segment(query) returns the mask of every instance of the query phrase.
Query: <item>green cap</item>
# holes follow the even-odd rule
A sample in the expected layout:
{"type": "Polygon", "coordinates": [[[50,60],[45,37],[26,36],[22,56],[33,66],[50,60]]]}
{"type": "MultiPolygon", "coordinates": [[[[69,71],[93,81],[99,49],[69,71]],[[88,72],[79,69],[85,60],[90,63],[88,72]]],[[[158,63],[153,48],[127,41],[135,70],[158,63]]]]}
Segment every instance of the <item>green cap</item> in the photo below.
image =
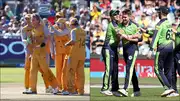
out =
{"type": "Polygon", "coordinates": [[[111,10],[110,12],[110,16],[114,16],[119,14],[119,10],[111,10]]]}

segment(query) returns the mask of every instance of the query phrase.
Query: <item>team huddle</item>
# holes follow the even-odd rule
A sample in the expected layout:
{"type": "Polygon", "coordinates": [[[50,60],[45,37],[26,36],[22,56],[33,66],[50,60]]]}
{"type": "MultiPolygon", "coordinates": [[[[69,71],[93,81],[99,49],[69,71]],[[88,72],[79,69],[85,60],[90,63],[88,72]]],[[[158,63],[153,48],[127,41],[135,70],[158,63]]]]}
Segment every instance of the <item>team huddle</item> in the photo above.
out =
{"type": "MultiPolygon", "coordinates": [[[[131,10],[126,9],[121,12],[118,10],[111,10],[110,13],[111,21],[108,25],[105,41],[102,50],[102,55],[104,62],[105,66],[105,70],[103,78],[103,85],[101,89],[100,93],[106,95],[111,95],[127,97],[129,96],[128,91],[131,81],[133,86],[133,93],[130,97],[141,96],[140,89],[138,79],[136,75],[135,64],[136,59],[138,54],[138,46],[141,42],[145,41],[142,33],[147,33],[150,37],[146,41],[146,43],[149,43],[151,48],[147,58],[151,59],[153,51],[157,52],[155,53],[154,63],[155,73],[163,87],[165,91],[161,95],[161,97],[170,97],[179,96],[176,83],[177,81],[177,77],[176,73],[180,74],[180,27],[179,23],[176,25],[171,25],[167,18],[168,11],[168,7],[161,6],[157,11],[159,14],[160,21],[157,24],[155,30],[148,30],[144,28],[138,27],[140,26],[131,20],[131,10]],[[124,60],[126,64],[126,71],[124,85],[123,89],[119,89],[118,78],[118,53],[117,49],[120,44],[123,48],[123,54],[124,60]],[[111,81],[111,91],[109,84],[111,81]]],[[[179,11],[176,12],[179,14],[179,11]]]]}
{"type": "Polygon", "coordinates": [[[84,89],[85,77],[84,73],[85,51],[85,44],[86,34],[84,30],[79,26],[77,18],[71,17],[69,21],[68,21],[63,17],[63,13],[61,12],[57,12],[56,15],[55,24],[53,25],[49,22],[46,20],[47,23],[41,19],[39,15],[35,13],[33,14],[26,14],[24,17],[26,24],[22,29],[22,32],[21,37],[23,42],[26,46],[25,63],[25,80],[24,84],[25,86],[25,90],[22,94],[37,94],[37,82],[38,72],[39,70],[41,74],[44,81],[45,86],[46,90],[46,93],[50,93],[57,94],[59,93],[63,95],[75,94],[82,95],[84,94],[84,89]],[[50,58],[49,55],[55,62],[56,74],[56,78],[53,73],[49,67],[50,62],[50,58]]]}

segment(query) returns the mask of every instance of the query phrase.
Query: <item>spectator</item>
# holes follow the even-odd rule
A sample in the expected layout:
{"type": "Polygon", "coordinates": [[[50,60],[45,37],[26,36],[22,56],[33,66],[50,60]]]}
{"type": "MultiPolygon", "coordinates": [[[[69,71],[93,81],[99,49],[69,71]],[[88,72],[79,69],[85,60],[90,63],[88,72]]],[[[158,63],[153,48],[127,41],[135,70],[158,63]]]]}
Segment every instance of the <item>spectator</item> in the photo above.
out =
{"type": "Polygon", "coordinates": [[[4,10],[6,14],[10,19],[15,17],[14,16],[14,15],[11,10],[9,6],[10,5],[6,5],[4,9],[4,10]]]}
{"type": "Polygon", "coordinates": [[[109,21],[110,23],[110,18],[109,13],[111,9],[110,5],[109,7],[108,5],[107,10],[105,10],[102,14],[101,19],[102,23],[102,27],[103,31],[106,31],[109,21]]]}
{"type": "Polygon", "coordinates": [[[154,13],[156,12],[155,9],[155,5],[154,1],[148,0],[145,1],[145,6],[143,12],[145,12],[146,15],[150,16],[154,13]]]}
{"type": "Polygon", "coordinates": [[[3,24],[8,24],[9,22],[6,18],[6,16],[2,16],[1,19],[2,24],[5,25],[3,24]]]}
{"type": "Polygon", "coordinates": [[[167,6],[169,4],[167,3],[171,1],[169,0],[158,0],[159,6],[159,7],[162,6],[167,6]]]}
{"type": "Polygon", "coordinates": [[[135,20],[138,21],[142,15],[143,13],[141,10],[139,5],[135,5],[135,11],[133,13],[134,17],[135,15],[135,20]]]}
{"type": "Polygon", "coordinates": [[[97,8],[96,4],[93,4],[93,8],[90,14],[92,16],[92,20],[93,20],[97,19],[100,15],[102,13],[98,11],[97,8]]]}
{"type": "Polygon", "coordinates": [[[137,10],[142,12],[143,11],[143,7],[141,2],[139,1],[141,0],[134,0],[134,3],[131,4],[131,7],[133,12],[137,11],[137,10]]]}
{"type": "Polygon", "coordinates": [[[148,27],[150,30],[154,30],[155,29],[155,25],[159,22],[159,18],[158,18],[156,13],[153,13],[151,17],[151,19],[149,23],[150,23],[148,27]]]}
{"type": "Polygon", "coordinates": [[[143,28],[147,28],[149,24],[148,20],[146,19],[146,15],[147,14],[143,13],[140,20],[138,22],[139,26],[143,28]]]}
{"type": "Polygon", "coordinates": [[[101,5],[100,3],[100,8],[103,10],[107,10],[108,8],[109,6],[111,10],[111,4],[110,6],[111,2],[108,0],[102,0],[101,5]]]}

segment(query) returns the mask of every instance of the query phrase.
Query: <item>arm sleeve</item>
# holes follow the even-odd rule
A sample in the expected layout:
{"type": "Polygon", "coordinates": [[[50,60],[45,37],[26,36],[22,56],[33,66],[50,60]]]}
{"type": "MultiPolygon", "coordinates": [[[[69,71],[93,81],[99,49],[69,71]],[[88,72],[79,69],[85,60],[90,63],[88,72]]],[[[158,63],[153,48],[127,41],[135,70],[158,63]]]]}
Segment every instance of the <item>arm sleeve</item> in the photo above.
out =
{"type": "Polygon", "coordinates": [[[27,36],[22,27],[21,29],[21,39],[23,43],[27,45],[27,39],[26,41],[27,37],[27,36]]]}
{"type": "Polygon", "coordinates": [[[50,34],[49,29],[45,26],[44,27],[44,32],[45,36],[51,35],[50,34]]]}
{"type": "Polygon", "coordinates": [[[108,25],[108,28],[107,28],[105,41],[107,42],[108,41],[109,43],[110,39],[110,38],[112,34],[112,27],[109,23],[108,25]]]}
{"type": "Polygon", "coordinates": [[[54,51],[55,47],[53,43],[56,41],[54,41],[54,37],[52,36],[51,35],[50,46],[50,50],[51,54],[55,54],[55,49],[54,51]]]}
{"type": "Polygon", "coordinates": [[[71,32],[71,40],[74,41],[76,40],[75,31],[73,29],[71,32]]]}
{"type": "Polygon", "coordinates": [[[154,32],[151,44],[150,46],[151,50],[157,47],[158,42],[159,40],[159,36],[163,29],[162,26],[158,31],[157,28],[154,32]]]}
{"type": "Polygon", "coordinates": [[[57,30],[54,28],[53,27],[54,33],[55,33],[59,36],[63,36],[69,34],[70,31],[67,29],[65,29],[62,31],[61,32],[57,30]]]}

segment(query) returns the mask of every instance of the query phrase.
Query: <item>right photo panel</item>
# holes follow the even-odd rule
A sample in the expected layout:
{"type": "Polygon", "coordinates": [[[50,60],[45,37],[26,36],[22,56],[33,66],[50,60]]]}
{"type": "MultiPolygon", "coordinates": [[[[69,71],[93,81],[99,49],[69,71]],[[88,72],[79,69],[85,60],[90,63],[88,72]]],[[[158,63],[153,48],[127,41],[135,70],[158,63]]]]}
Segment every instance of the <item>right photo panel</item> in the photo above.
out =
{"type": "Polygon", "coordinates": [[[180,95],[179,97],[180,88],[180,1],[176,0],[90,0],[90,10],[91,20],[89,24],[90,40],[90,100],[93,101],[161,101],[180,101],[180,95]]]}

